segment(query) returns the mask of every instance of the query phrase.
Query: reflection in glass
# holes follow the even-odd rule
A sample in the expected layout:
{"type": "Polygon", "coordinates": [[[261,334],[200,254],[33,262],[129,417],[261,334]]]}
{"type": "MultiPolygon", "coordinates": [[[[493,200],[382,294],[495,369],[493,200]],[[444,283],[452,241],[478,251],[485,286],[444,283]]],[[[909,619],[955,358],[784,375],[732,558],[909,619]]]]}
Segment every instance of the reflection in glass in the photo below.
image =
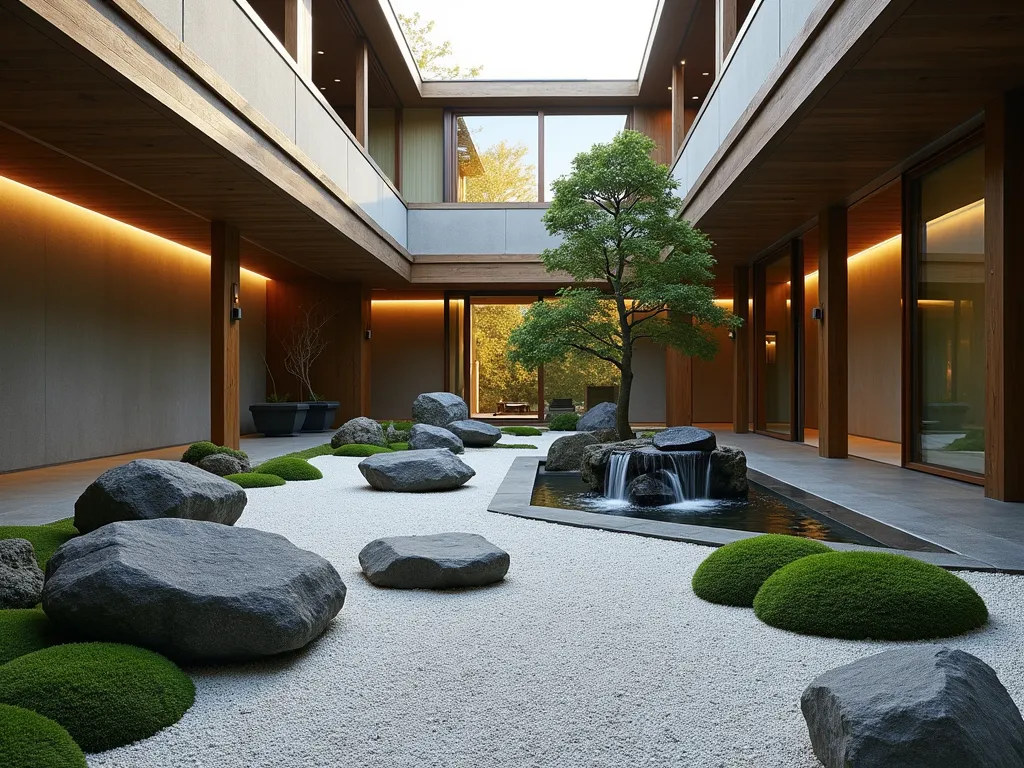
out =
{"type": "Polygon", "coordinates": [[[920,419],[916,441],[917,457],[922,462],[973,473],[984,474],[985,367],[984,304],[984,148],[978,147],[922,177],[918,182],[916,219],[916,301],[918,409],[920,419]]]}
{"type": "Polygon", "coordinates": [[[457,142],[457,202],[536,202],[538,198],[538,115],[502,115],[498,116],[459,116],[456,120],[457,142]]]}
{"type": "Polygon", "coordinates": [[[464,352],[463,325],[465,300],[449,298],[447,302],[447,367],[448,390],[465,398],[464,352]]]}
{"type": "Polygon", "coordinates": [[[512,331],[522,323],[529,304],[521,298],[508,299],[489,298],[472,300],[471,309],[469,406],[471,414],[486,416],[538,415],[539,371],[530,370],[509,361],[507,355],[508,341],[512,331]]]}
{"type": "Polygon", "coordinates": [[[763,430],[788,436],[791,432],[791,403],[793,359],[793,348],[791,306],[791,292],[792,256],[788,250],[784,255],[767,264],[764,269],[765,299],[763,303],[764,318],[763,361],[764,380],[763,430]]]}
{"type": "Polygon", "coordinates": [[[552,183],[558,178],[571,172],[571,161],[580,153],[588,151],[596,144],[609,142],[625,128],[626,118],[625,114],[611,114],[607,115],[544,115],[544,160],[545,200],[549,201],[553,199],[552,183]]]}

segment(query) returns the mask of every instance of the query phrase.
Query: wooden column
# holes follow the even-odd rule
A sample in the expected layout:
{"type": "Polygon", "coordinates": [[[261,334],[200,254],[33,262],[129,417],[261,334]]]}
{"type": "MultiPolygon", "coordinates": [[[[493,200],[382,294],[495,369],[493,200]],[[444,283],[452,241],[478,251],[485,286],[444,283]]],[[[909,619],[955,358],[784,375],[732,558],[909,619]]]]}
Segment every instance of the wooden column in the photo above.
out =
{"type": "Polygon", "coordinates": [[[312,0],[285,0],[285,47],[298,66],[300,72],[307,78],[311,78],[312,74],[313,49],[312,24],[312,0]]]}
{"type": "Polygon", "coordinates": [[[750,361],[749,346],[750,323],[749,300],[749,270],[746,265],[733,267],[733,313],[743,321],[742,325],[736,329],[733,347],[733,428],[735,433],[740,434],[747,433],[749,425],[749,388],[750,376],[749,365],[750,361]]]}
{"type": "Polygon", "coordinates": [[[819,261],[818,302],[823,311],[819,334],[818,379],[819,456],[826,458],[846,458],[848,454],[848,281],[847,209],[841,205],[824,209],[819,215],[819,261]]]}
{"type": "Polygon", "coordinates": [[[666,346],[666,358],[665,362],[666,378],[666,426],[687,426],[692,425],[693,416],[692,405],[692,358],[674,349],[666,346]]]}
{"type": "Polygon", "coordinates": [[[685,70],[685,63],[678,63],[673,66],[672,81],[671,132],[672,160],[676,157],[683,143],[687,128],[685,110],[685,84],[684,80],[685,70]]]}
{"type": "Polygon", "coordinates": [[[355,137],[359,144],[368,149],[369,127],[368,123],[369,115],[368,92],[369,68],[369,46],[366,40],[359,40],[357,44],[356,51],[355,120],[356,124],[355,137]]]}
{"type": "Polygon", "coordinates": [[[240,436],[239,393],[239,322],[231,319],[234,298],[240,286],[240,243],[239,232],[234,226],[222,221],[213,221],[211,227],[211,439],[214,443],[238,449],[240,436]]]}
{"type": "Polygon", "coordinates": [[[737,0],[715,0],[715,49],[716,53],[715,62],[716,77],[721,73],[725,60],[729,53],[736,38],[738,30],[738,17],[737,0]]]}
{"type": "Polygon", "coordinates": [[[985,108],[985,250],[986,274],[985,286],[986,380],[985,415],[985,496],[1004,501],[1024,502],[1024,445],[1020,439],[1024,431],[1024,405],[1020,398],[1021,383],[1024,379],[1024,307],[1020,298],[1024,293],[1024,236],[1019,219],[1024,206],[1024,116],[1024,89],[1007,93],[985,108]]]}

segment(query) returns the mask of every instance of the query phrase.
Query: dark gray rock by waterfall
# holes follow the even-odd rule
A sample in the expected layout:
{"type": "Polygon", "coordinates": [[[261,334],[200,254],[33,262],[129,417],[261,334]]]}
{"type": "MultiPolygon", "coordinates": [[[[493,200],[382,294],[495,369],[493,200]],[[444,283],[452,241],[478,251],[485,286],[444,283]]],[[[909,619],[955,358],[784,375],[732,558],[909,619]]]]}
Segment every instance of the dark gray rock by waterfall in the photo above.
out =
{"type": "Polygon", "coordinates": [[[653,442],[658,449],[665,451],[713,451],[717,446],[716,435],[706,430],[690,426],[669,428],[654,435],[653,442]]]}
{"type": "Polygon", "coordinates": [[[650,507],[665,506],[676,502],[676,494],[670,477],[665,470],[654,470],[656,471],[639,475],[630,482],[628,488],[628,500],[637,506],[650,507]]]}
{"type": "Polygon", "coordinates": [[[578,432],[566,435],[555,440],[548,449],[545,465],[545,471],[581,471],[586,447],[598,444],[598,440],[592,433],[584,432],[578,432]]]}
{"type": "Polygon", "coordinates": [[[368,544],[359,554],[360,565],[368,580],[376,586],[406,589],[448,589],[481,586],[501,581],[510,567],[510,555],[478,534],[456,532],[428,535],[403,536],[378,539],[368,544]]]}
{"type": "Polygon", "coordinates": [[[745,455],[742,450],[727,446],[721,446],[711,453],[710,458],[711,464],[709,497],[719,499],[747,498],[749,487],[747,477],[747,467],[745,455]]]}
{"type": "Polygon", "coordinates": [[[1024,719],[993,669],[976,657],[964,652],[935,645],[893,649],[820,674],[804,692],[800,700],[815,755],[828,768],[939,768],[1018,768],[1024,764],[1024,719]]]}
{"type": "Polygon", "coordinates": [[[414,422],[444,427],[454,421],[467,420],[469,416],[468,406],[462,398],[457,395],[446,392],[421,393],[415,400],[412,407],[412,413],[414,422]]]}
{"type": "Polygon", "coordinates": [[[586,412],[577,423],[576,430],[580,432],[587,432],[616,429],[616,419],[617,407],[615,403],[604,402],[596,405],[586,412]]]}
{"type": "Polygon", "coordinates": [[[611,443],[601,443],[584,448],[581,473],[583,481],[589,484],[592,489],[600,493],[604,492],[605,475],[611,455],[617,452],[625,452],[654,445],[652,440],[647,438],[639,438],[637,439],[611,443]]]}
{"type": "Polygon", "coordinates": [[[436,448],[445,448],[457,454],[464,454],[464,445],[459,436],[445,428],[426,424],[414,424],[410,432],[409,444],[410,448],[416,450],[436,448]]]}

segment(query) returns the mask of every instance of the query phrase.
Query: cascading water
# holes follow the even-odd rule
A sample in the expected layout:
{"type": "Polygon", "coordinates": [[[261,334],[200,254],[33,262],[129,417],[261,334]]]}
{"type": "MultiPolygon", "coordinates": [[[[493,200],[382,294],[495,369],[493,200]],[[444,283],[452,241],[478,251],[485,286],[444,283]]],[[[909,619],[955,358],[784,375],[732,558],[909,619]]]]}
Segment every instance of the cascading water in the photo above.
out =
{"type": "Polygon", "coordinates": [[[628,503],[630,483],[640,475],[656,473],[670,491],[673,498],[672,503],[694,500],[708,499],[710,495],[711,468],[710,453],[698,451],[662,451],[649,449],[629,452],[613,453],[609,458],[605,478],[605,498],[628,503]]]}

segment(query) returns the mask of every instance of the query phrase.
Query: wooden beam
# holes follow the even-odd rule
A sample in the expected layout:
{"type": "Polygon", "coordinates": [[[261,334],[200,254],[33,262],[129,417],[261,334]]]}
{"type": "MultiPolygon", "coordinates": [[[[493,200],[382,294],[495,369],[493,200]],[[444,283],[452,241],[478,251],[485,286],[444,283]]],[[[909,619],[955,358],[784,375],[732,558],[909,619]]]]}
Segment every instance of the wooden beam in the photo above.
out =
{"type": "Polygon", "coordinates": [[[847,209],[842,206],[832,206],[819,213],[819,269],[818,288],[819,304],[823,311],[819,335],[818,390],[819,455],[824,458],[846,458],[848,454],[848,324],[847,209]]]}
{"type": "Polygon", "coordinates": [[[356,52],[355,91],[355,137],[358,143],[368,149],[369,125],[369,105],[368,100],[369,78],[369,46],[366,40],[359,40],[357,44],[356,52]]]}
{"type": "Polygon", "coordinates": [[[721,72],[725,61],[737,36],[738,28],[738,17],[737,0],[715,0],[715,52],[716,78],[721,72]]]}
{"type": "Polygon", "coordinates": [[[733,431],[738,434],[748,433],[749,424],[749,389],[750,375],[749,366],[750,362],[749,345],[750,322],[749,303],[750,290],[749,283],[749,270],[746,265],[735,266],[733,272],[733,313],[743,321],[741,326],[736,329],[733,347],[733,431]]]}
{"type": "Polygon", "coordinates": [[[987,367],[985,409],[985,496],[1004,501],[1024,502],[1024,446],[1019,438],[1024,432],[1024,407],[1019,396],[1020,384],[1024,375],[1024,306],[1020,300],[1024,289],[1024,236],[1017,216],[1024,207],[1024,146],[1020,139],[1024,132],[1024,90],[1016,90],[1005,94],[986,107],[985,116],[985,253],[986,353],[987,367]]]}
{"type": "Polygon", "coordinates": [[[211,225],[210,253],[211,261],[211,439],[214,443],[238,449],[240,436],[239,343],[239,321],[231,319],[235,305],[235,297],[240,287],[240,236],[237,228],[223,221],[213,221],[211,225]]]}
{"type": "Polygon", "coordinates": [[[686,120],[685,85],[684,81],[685,65],[681,62],[674,65],[672,75],[671,137],[672,155],[673,161],[683,144],[687,128],[686,120]]]}
{"type": "Polygon", "coordinates": [[[307,78],[311,78],[312,74],[313,49],[312,20],[312,0],[285,0],[285,48],[298,66],[300,72],[307,78]]]}
{"type": "Polygon", "coordinates": [[[665,347],[666,409],[666,425],[670,427],[675,426],[688,426],[693,424],[693,365],[692,358],[670,347],[665,347]]]}

